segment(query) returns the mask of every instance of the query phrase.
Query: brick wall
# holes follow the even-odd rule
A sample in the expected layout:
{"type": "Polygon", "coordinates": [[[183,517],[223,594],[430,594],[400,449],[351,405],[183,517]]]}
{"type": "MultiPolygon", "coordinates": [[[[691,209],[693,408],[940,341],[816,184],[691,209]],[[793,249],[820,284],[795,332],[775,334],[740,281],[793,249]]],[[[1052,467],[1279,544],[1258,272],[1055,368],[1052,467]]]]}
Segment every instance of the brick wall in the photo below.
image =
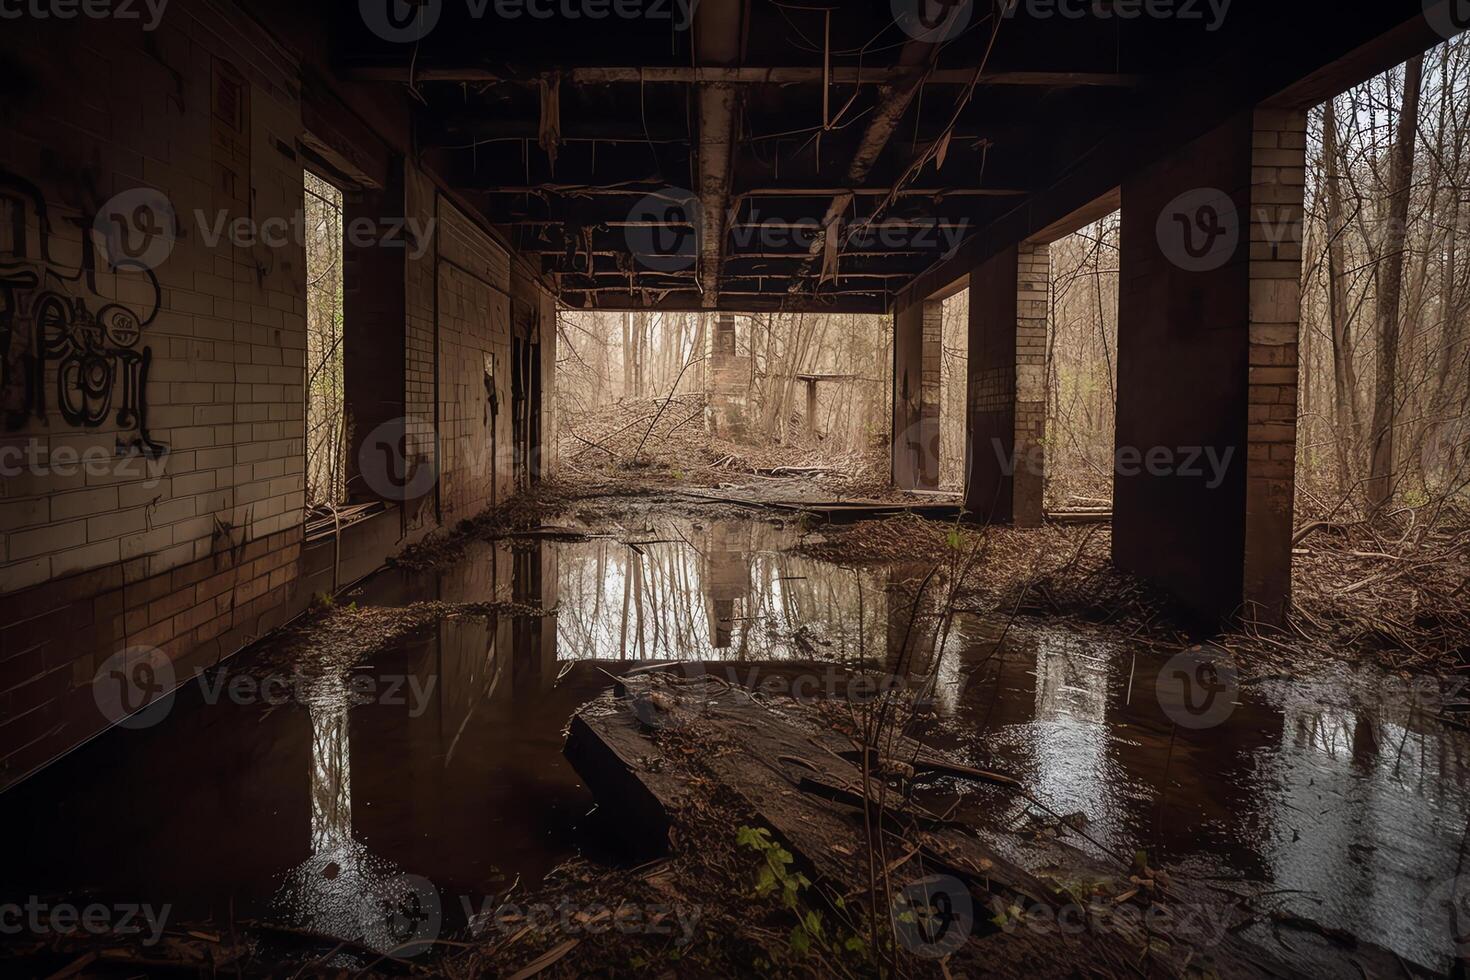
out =
{"type": "Polygon", "coordinates": [[[1307,130],[1306,112],[1257,110],[1252,134],[1249,243],[1249,348],[1246,509],[1248,524],[1245,543],[1244,598],[1265,619],[1279,618],[1290,591],[1290,540],[1293,530],[1301,270],[1307,130]]]}
{"type": "MultiPolygon", "coordinates": [[[[415,466],[438,466],[435,432],[436,339],[435,330],[438,251],[437,191],[430,177],[410,162],[406,165],[405,192],[405,210],[408,217],[418,222],[420,228],[434,228],[419,258],[407,263],[406,277],[405,376],[405,423],[406,454],[415,466]]],[[[418,507],[409,520],[409,530],[424,530],[435,526],[438,518],[438,507],[418,507]]]]}
{"type": "Polygon", "coordinates": [[[66,25],[68,43],[35,44],[34,26],[7,24],[0,54],[33,84],[23,105],[6,105],[9,138],[0,145],[0,345],[5,353],[3,446],[30,454],[20,472],[6,472],[0,495],[0,786],[97,728],[96,707],[87,713],[95,668],[120,649],[154,646],[174,660],[240,641],[283,606],[298,571],[303,503],[304,254],[294,237],[274,247],[212,235],[235,218],[290,222],[302,204],[301,165],[292,151],[300,125],[295,63],[232,4],[201,1],[173,6],[145,47],[137,24],[81,19],[66,25]],[[140,189],[171,202],[176,221],[129,227],[126,244],[145,254],[152,268],[111,267],[122,251],[93,229],[117,207],[106,202],[140,189]]]}
{"type": "Polygon", "coordinates": [[[1120,451],[1206,447],[1228,462],[1217,483],[1176,474],[1120,473],[1115,482],[1113,551],[1116,564],[1157,581],[1209,624],[1242,614],[1267,620],[1279,619],[1289,598],[1294,458],[1305,121],[1301,113],[1244,112],[1136,173],[1123,186],[1118,375],[1117,445],[1120,451]],[[1219,251],[1186,255],[1170,231],[1202,205],[1234,215],[1234,233],[1205,241],[1219,251]]]}
{"type": "Polygon", "coordinates": [[[17,55],[41,85],[34,101],[15,117],[15,137],[0,145],[0,174],[8,175],[8,225],[23,227],[21,251],[0,244],[0,261],[39,273],[39,289],[10,288],[5,445],[36,451],[52,463],[79,452],[112,458],[67,474],[60,465],[29,467],[4,479],[0,547],[0,589],[9,591],[68,574],[142,557],[149,575],[210,555],[221,535],[234,543],[267,537],[299,522],[302,505],[304,314],[303,255],[297,246],[239,248],[225,239],[211,248],[195,217],[240,217],[236,193],[219,187],[232,181],[212,148],[212,84],[226,59],[248,83],[252,95],[239,141],[251,176],[251,206],[255,220],[290,219],[301,206],[300,165],[275,146],[299,130],[299,111],[287,95],[292,65],[231,6],[200,3],[179,9],[153,36],[159,54],[145,54],[135,35],[111,22],[80,22],[76,32],[92,44],[112,48],[111,58],[98,60],[81,47],[47,51],[44,60],[17,55]],[[159,237],[168,255],[155,270],[108,272],[105,247],[90,229],[105,200],[139,187],[163,191],[179,214],[180,231],[159,237]],[[22,307],[49,294],[86,310],[71,313],[78,339],[63,344],[78,357],[47,356],[39,376],[23,369],[37,356],[34,312],[22,307]],[[63,417],[64,401],[82,402],[76,364],[90,352],[112,404],[80,424],[63,417]],[[83,319],[119,303],[141,328],[135,340],[86,329],[83,319]],[[147,407],[122,419],[130,363],[147,407]],[[85,237],[92,237],[94,275],[88,283],[85,237]]]}
{"type": "MultiPolygon", "coordinates": [[[[304,118],[336,114],[378,145],[342,148],[353,159],[376,160],[384,190],[353,202],[382,199],[383,217],[433,231],[371,302],[347,289],[372,321],[368,346],[400,343],[391,311],[402,310],[402,337],[401,392],[374,391],[373,420],[401,403],[411,463],[445,465],[436,493],[444,508],[404,504],[359,525],[372,531],[342,546],[352,568],[370,570],[401,545],[510,493],[510,388],[505,303],[516,275],[508,254],[469,218],[446,205],[434,177],[392,151],[390,143],[314,88],[304,108],[301,65],[236,3],[225,0],[174,0],[155,32],[145,35],[136,22],[87,18],[5,21],[0,52],[19,97],[0,104],[7,139],[0,141],[0,412],[0,756],[0,790],[105,727],[93,680],[116,655],[162,658],[178,680],[236,650],[304,608],[313,588],[326,587],[320,542],[304,541],[305,268],[303,236],[292,232],[303,205],[304,118]],[[470,452],[484,437],[483,353],[496,352],[501,424],[499,461],[470,452]],[[277,228],[270,240],[231,237],[239,218],[259,232],[277,228]],[[144,266],[113,264],[120,255],[142,257],[144,266]]],[[[542,336],[545,401],[552,402],[556,332],[542,336]]],[[[552,299],[528,278],[517,285],[552,324],[552,299]]],[[[364,335],[347,322],[348,348],[364,355],[364,335]]],[[[394,268],[356,255],[350,268],[394,268]]],[[[555,418],[547,412],[542,431],[554,434],[555,418]]]]}
{"type": "Polygon", "coordinates": [[[446,525],[471,516],[513,493],[512,450],[510,308],[510,257],[449,202],[440,201],[438,226],[439,426],[442,519],[446,525]],[[492,416],[485,383],[487,369],[494,375],[497,411],[492,416]]]}
{"type": "Polygon", "coordinates": [[[970,274],[967,376],[968,380],[967,463],[966,508],[983,519],[1005,522],[1012,520],[1015,491],[1015,468],[1025,464],[1025,458],[1016,452],[1019,424],[1017,384],[1019,250],[1013,246],[985,261],[970,274]]]}

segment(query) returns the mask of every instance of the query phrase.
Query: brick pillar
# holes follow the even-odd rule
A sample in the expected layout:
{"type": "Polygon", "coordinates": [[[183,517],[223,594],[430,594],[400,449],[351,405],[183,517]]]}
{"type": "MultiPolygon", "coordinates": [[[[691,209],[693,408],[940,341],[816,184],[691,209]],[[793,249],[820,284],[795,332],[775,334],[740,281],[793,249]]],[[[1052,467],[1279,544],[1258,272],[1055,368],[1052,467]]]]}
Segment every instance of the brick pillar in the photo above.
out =
{"type": "Polygon", "coordinates": [[[1044,465],[1045,455],[1047,318],[1050,300],[1049,289],[1050,261],[1048,244],[1023,244],[1018,248],[1016,288],[1015,393],[1015,459],[1028,461],[1015,469],[1012,508],[1013,521],[1019,527],[1038,527],[1043,523],[1044,465]]]}
{"type": "Polygon", "coordinates": [[[709,370],[707,374],[708,416],[708,430],[713,435],[736,439],[744,437],[748,430],[748,419],[751,358],[738,354],[735,314],[718,313],[711,338],[709,370]]]}
{"type": "Polygon", "coordinates": [[[1250,290],[1245,564],[1243,578],[1245,614],[1269,622],[1280,622],[1290,598],[1294,502],[1301,269],[1307,122],[1306,112],[1257,110],[1253,122],[1249,264],[1250,290]]]}
{"type": "Polygon", "coordinates": [[[940,341],[942,333],[942,303],[925,299],[900,308],[894,318],[893,422],[892,467],[894,485],[900,489],[937,489],[939,480],[939,415],[940,341]]]}
{"type": "Polygon", "coordinates": [[[1027,527],[1039,526],[1043,519],[1044,451],[1046,392],[1046,319],[1049,301],[1049,246],[1026,244],[1004,250],[976,267],[970,277],[966,509],[981,519],[1027,527]]]}
{"type": "Polygon", "coordinates": [[[1123,186],[1117,430],[1113,550],[1115,564],[1149,578],[1177,596],[1186,608],[1210,623],[1242,613],[1267,621],[1279,619],[1289,598],[1305,127],[1304,113],[1245,112],[1137,173],[1123,186]]]}

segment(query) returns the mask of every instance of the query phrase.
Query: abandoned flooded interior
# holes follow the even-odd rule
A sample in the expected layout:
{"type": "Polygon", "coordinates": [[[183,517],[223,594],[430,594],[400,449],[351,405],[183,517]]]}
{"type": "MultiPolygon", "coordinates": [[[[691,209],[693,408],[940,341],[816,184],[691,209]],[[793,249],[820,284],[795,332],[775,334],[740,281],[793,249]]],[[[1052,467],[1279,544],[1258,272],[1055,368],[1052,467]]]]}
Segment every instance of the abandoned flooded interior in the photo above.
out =
{"type": "Polygon", "coordinates": [[[926,0],[823,5],[812,0],[0,0],[0,942],[0,975],[23,977],[710,977],[1465,978],[1470,962],[1470,44],[1466,0],[926,0]]]}

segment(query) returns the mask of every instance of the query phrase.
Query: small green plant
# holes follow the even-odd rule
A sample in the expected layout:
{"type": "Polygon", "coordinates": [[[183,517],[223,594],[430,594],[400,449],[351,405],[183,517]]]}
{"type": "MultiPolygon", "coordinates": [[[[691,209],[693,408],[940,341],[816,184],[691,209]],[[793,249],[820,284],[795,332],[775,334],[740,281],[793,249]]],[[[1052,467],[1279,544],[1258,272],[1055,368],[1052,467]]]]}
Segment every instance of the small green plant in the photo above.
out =
{"type": "Polygon", "coordinates": [[[760,897],[767,897],[779,888],[781,901],[789,909],[796,910],[800,890],[809,887],[811,883],[804,874],[791,872],[790,867],[794,860],[791,853],[772,840],[768,829],[743,826],[737,831],[737,845],[748,847],[762,855],[763,861],[757,873],[756,894],[760,897]]]}
{"type": "MultiPolygon", "coordinates": [[[[788,937],[789,950],[798,957],[809,955],[814,948],[834,957],[850,954],[867,961],[869,944],[858,935],[829,936],[821,912],[802,905],[803,893],[810,889],[812,884],[805,874],[792,869],[793,855],[773,839],[767,828],[741,826],[737,832],[737,845],[749,848],[760,854],[761,862],[756,872],[755,894],[759,897],[777,896],[784,907],[794,913],[797,920],[788,937]]],[[[839,896],[835,906],[840,910],[846,910],[846,904],[839,896]]],[[[762,960],[756,965],[769,968],[769,961],[762,960]]],[[[771,951],[773,958],[779,959],[775,951],[771,951]]]]}

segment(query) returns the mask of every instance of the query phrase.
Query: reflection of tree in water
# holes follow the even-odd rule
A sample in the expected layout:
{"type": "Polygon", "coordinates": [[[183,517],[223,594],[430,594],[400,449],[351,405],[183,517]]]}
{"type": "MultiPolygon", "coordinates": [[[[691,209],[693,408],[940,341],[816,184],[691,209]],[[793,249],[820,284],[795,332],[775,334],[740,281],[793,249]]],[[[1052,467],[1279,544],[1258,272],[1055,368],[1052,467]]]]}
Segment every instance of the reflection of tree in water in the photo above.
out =
{"type": "Polygon", "coordinates": [[[1456,740],[1396,696],[1386,696],[1375,685],[1347,705],[1327,705],[1290,691],[1283,709],[1287,736],[1278,755],[1263,767],[1270,836],[1266,843],[1274,882],[1281,888],[1300,889],[1309,898],[1299,903],[1304,911],[1368,940],[1389,944],[1412,956],[1416,947],[1438,955],[1450,950],[1448,912],[1403,901],[1406,895],[1427,895],[1434,884],[1453,877],[1467,809],[1467,767],[1456,740]]]}
{"type": "Polygon", "coordinates": [[[875,656],[885,634],[887,609],[882,581],[878,573],[856,572],[793,556],[782,549],[794,543],[793,533],[771,525],[732,521],[703,525],[671,520],[626,542],[603,540],[565,546],[561,552],[558,659],[749,660],[855,660],[863,649],[875,656]]]}
{"type": "Polygon", "coordinates": [[[420,879],[405,874],[393,863],[375,855],[352,836],[349,710],[353,702],[346,675],[333,675],[299,680],[313,728],[310,780],[312,855],[288,874],[272,900],[272,910],[285,924],[323,935],[360,942],[383,951],[395,949],[414,936],[419,904],[435,903],[431,913],[437,921],[437,899],[428,895],[420,879]]]}

